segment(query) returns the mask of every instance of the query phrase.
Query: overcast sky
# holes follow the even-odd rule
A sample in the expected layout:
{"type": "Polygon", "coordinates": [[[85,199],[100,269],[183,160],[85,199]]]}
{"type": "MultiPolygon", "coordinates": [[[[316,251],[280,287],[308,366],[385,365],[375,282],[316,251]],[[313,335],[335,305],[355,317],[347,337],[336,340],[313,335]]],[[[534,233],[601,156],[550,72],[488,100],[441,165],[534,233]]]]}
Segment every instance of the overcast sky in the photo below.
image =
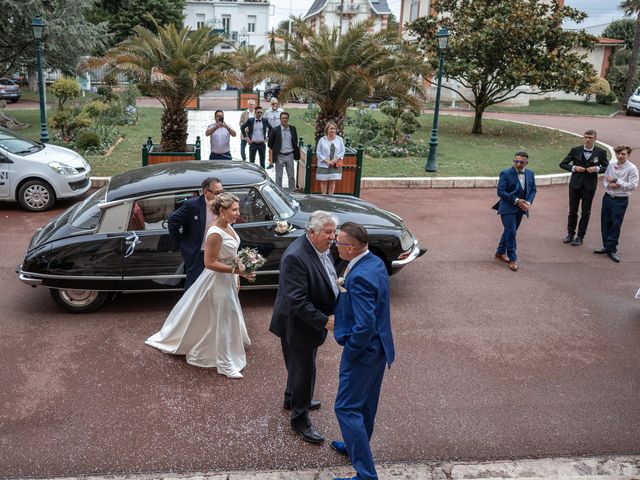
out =
{"type": "MultiPolygon", "coordinates": [[[[564,28],[587,28],[591,34],[600,34],[609,22],[623,17],[622,12],[618,10],[619,0],[565,0],[565,4],[586,12],[588,15],[587,19],[579,25],[571,24],[566,24],[564,28]]],[[[270,18],[270,26],[275,28],[280,21],[287,18],[290,13],[297,17],[306,14],[314,0],[271,0],[272,10],[272,14],[270,18]]],[[[399,19],[399,15],[401,0],[387,0],[390,7],[395,16],[399,19]]]]}

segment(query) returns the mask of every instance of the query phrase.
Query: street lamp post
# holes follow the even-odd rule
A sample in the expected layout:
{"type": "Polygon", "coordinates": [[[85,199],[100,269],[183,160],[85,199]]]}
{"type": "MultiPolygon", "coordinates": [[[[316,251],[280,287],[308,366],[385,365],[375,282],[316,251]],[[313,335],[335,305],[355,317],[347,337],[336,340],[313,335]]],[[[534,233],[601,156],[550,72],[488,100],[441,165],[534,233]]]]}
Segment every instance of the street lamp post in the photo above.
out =
{"type": "Polygon", "coordinates": [[[45,95],[45,84],[42,69],[41,55],[42,49],[42,39],[45,27],[44,22],[39,16],[33,19],[31,24],[33,35],[35,42],[38,77],[38,84],[40,104],[40,118],[41,122],[40,137],[40,141],[44,143],[48,143],[49,139],[46,116],[45,95]]]}
{"type": "Polygon", "coordinates": [[[438,141],[438,129],[440,102],[441,87],[443,70],[444,56],[448,44],[449,32],[446,28],[442,28],[437,32],[436,37],[438,44],[439,58],[437,84],[433,124],[429,143],[430,147],[427,162],[425,166],[425,171],[430,172],[437,172],[436,152],[438,141]]]}

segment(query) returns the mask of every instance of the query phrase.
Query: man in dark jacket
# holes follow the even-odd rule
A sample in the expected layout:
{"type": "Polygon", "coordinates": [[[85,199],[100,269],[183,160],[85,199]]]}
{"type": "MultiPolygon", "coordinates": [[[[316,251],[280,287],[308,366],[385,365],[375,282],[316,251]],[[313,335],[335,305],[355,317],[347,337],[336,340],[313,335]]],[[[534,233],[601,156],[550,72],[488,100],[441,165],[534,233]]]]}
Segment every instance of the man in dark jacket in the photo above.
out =
{"type": "Polygon", "coordinates": [[[309,416],[309,410],[320,408],[320,402],[313,400],[316,371],[315,361],[317,349],[325,340],[328,330],[333,329],[333,315],[334,305],[338,292],[337,277],[329,248],[335,237],[337,218],[333,215],[323,211],[315,211],[310,217],[306,226],[306,235],[300,237],[287,248],[281,259],[278,290],[269,330],[280,338],[284,360],[288,375],[284,396],[284,409],[291,409],[291,427],[307,442],[319,444],[325,439],[312,425],[309,416]]]}
{"type": "Polygon", "coordinates": [[[598,174],[604,172],[608,165],[607,154],[605,150],[595,145],[597,135],[594,130],[587,130],[583,137],[583,146],[574,147],[559,165],[562,169],[572,172],[569,185],[569,212],[567,229],[568,233],[562,242],[576,246],[582,245],[589,221],[593,199],[597,188],[598,174]],[[578,225],[578,209],[581,202],[582,204],[581,217],[578,225]]]}
{"type": "Polygon", "coordinates": [[[208,177],[202,183],[202,195],[185,201],[177,210],[172,213],[168,220],[168,231],[175,251],[180,249],[185,263],[186,281],[184,287],[186,291],[195,281],[204,269],[204,244],[206,232],[215,220],[215,215],[209,207],[218,195],[224,192],[220,178],[208,177]]]}
{"type": "Polygon", "coordinates": [[[292,190],[295,188],[294,165],[294,160],[300,160],[300,153],[296,128],[288,123],[290,115],[286,112],[280,112],[280,125],[273,128],[270,131],[268,144],[273,153],[273,160],[275,164],[276,172],[276,183],[282,188],[283,169],[286,169],[288,180],[288,190],[292,190]]]}
{"type": "Polygon", "coordinates": [[[255,118],[250,118],[241,127],[242,133],[249,145],[249,159],[251,163],[255,163],[256,151],[259,155],[261,168],[265,168],[265,157],[266,145],[270,128],[269,122],[263,117],[263,108],[259,106],[255,108],[255,118]]]}

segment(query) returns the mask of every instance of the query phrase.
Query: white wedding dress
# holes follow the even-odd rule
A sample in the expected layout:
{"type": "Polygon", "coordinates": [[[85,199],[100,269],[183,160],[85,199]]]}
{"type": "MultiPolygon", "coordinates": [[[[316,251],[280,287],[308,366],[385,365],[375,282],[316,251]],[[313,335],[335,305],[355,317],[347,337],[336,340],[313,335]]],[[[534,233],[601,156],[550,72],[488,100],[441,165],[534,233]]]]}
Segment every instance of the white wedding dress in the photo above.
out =
{"type": "MultiPolygon", "coordinates": [[[[160,331],[147,339],[145,343],[166,353],[186,356],[186,361],[190,364],[201,367],[217,368],[218,373],[236,378],[242,378],[238,374],[246,365],[245,345],[251,345],[249,339],[236,288],[237,277],[233,274],[217,272],[206,268],[173,308],[160,331]]],[[[237,252],[239,241],[234,231],[233,236],[216,226],[211,226],[206,236],[216,233],[222,237],[219,258],[228,265],[237,252]]]]}

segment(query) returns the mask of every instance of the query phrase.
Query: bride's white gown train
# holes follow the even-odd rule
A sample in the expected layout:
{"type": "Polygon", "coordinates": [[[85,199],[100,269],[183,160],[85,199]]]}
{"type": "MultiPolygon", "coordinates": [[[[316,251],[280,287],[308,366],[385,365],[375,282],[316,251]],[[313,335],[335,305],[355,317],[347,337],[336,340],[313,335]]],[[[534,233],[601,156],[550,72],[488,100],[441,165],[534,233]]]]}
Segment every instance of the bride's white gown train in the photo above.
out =
{"type": "MultiPolygon", "coordinates": [[[[237,378],[242,378],[238,374],[246,365],[246,357],[244,346],[250,343],[236,288],[237,275],[217,272],[205,268],[203,272],[182,297],[172,310],[160,331],[147,339],[145,343],[166,353],[186,356],[186,361],[190,364],[201,367],[217,368],[218,373],[237,378]]],[[[233,232],[233,236],[216,226],[211,226],[207,233],[207,237],[215,232],[221,236],[222,240],[219,255],[219,259],[229,259],[235,256],[240,242],[233,232]]]]}

